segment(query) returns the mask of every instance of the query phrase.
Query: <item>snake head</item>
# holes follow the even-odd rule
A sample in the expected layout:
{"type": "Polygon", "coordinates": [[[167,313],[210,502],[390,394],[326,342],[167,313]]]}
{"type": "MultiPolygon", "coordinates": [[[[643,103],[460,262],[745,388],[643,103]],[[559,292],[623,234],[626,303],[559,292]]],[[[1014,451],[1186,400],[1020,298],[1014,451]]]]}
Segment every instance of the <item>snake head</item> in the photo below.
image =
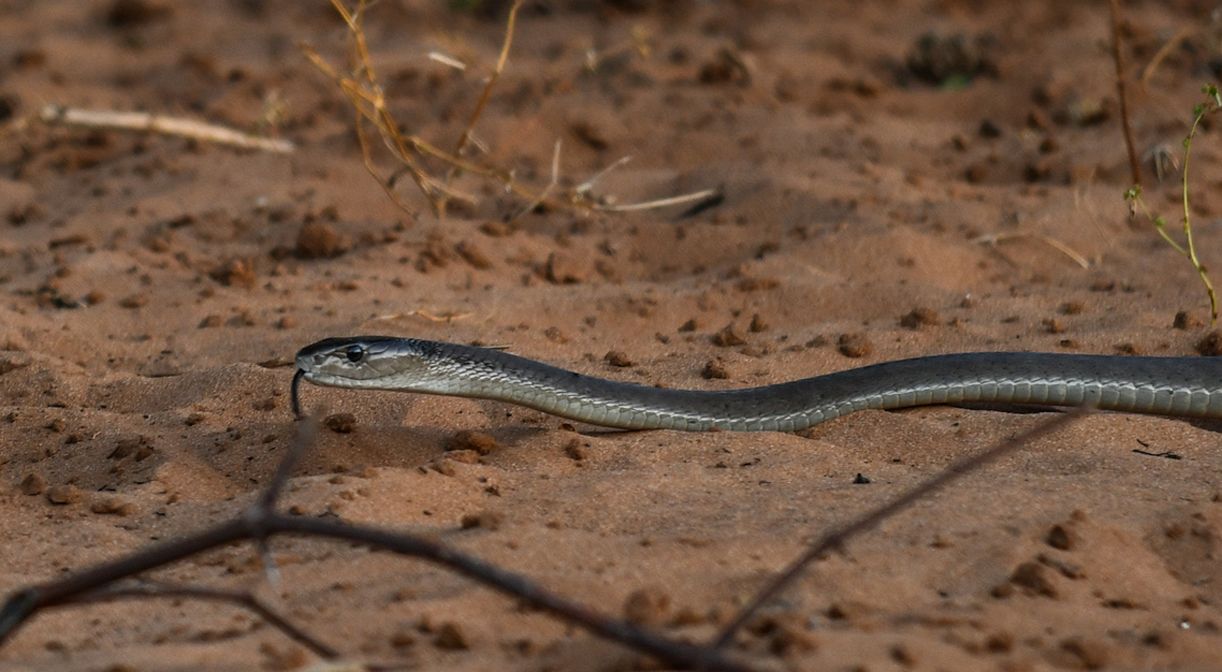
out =
{"type": "Polygon", "coordinates": [[[296,355],[296,364],[301,376],[307,381],[317,384],[344,387],[381,387],[377,382],[404,373],[403,369],[413,361],[408,351],[412,340],[385,336],[360,336],[356,337],[330,338],[319,341],[303,348],[296,355]]]}

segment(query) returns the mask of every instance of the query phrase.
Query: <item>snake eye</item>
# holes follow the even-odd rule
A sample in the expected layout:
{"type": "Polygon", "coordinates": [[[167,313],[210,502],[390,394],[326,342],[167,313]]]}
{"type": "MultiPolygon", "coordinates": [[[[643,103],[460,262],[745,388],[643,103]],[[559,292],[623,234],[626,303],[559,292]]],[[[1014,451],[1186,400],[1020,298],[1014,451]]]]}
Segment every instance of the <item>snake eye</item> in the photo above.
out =
{"type": "Polygon", "coordinates": [[[344,353],[349,362],[353,363],[357,363],[361,361],[365,354],[365,349],[359,345],[352,345],[345,349],[344,353]]]}

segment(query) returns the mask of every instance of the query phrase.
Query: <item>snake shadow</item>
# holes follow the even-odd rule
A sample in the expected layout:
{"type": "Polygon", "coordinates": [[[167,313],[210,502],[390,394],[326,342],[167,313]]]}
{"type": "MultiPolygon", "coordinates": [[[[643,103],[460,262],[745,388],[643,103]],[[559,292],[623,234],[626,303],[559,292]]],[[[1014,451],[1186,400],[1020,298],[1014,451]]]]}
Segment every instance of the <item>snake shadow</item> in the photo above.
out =
{"type": "MultiPolygon", "coordinates": [[[[1016,414],[1033,414],[1053,412],[1058,412],[1062,413],[1070,411],[1074,407],[1044,406],[1029,404],[992,403],[986,402],[970,402],[966,403],[947,404],[947,406],[969,410],[989,411],[1016,414]]],[[[1215,433],[1222,433],[1222,419],[1212,418],[1172,417],[1153,414],[1148,414],[1152,417],[1161,417],[1184,422],[1196,428],[1215,433]]],[[[1104,414],[1127,414],[1119,411],[1095,411],[1104,414]]],[[[901,411],[910,409],[895,409],[901,411]]]]}

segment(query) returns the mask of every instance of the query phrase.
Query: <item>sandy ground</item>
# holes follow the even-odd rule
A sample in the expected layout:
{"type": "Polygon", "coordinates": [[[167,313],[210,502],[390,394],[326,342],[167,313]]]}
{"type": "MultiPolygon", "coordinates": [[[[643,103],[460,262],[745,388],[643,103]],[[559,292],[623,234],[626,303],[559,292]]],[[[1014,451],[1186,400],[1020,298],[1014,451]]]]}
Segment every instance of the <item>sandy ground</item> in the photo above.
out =
{"type": "MultiPolygon", "coordinates": [[[[0,589],[5,592],[217,522],[241,509],[267,480],[294,431],[287,398],[293,352],[322,336],[376,333],[509,345],[515,352],[596,375],[669,386],[721,388],[774,382],[902,357],[970,350],[1194,354],[1209,315],[1195,273],[1149,227],[1129,224],[1121,193],[1129,181],[1108,54],[1105,2],[535,2],[523,13],[509,66],[477,131],[488,156],[534,186],[546,184],[554,141],[563,139],[562,184],[573,186],[625,154],[636,158],[597,187],[625,202],[721,186],[725,202],[695,214],[673,208],[619,216],[540,211],[503,225],[523,204],[478,178],[458,183],[483,199],[439,222],[407,180],[399,188],[413,213],[399,211],[364,170],[345,100],[298,52],[299,41],[341,61],[346,31],[325,1],[91,2],[6,0],[0,13],[0,113],[14,120],[47,103],[185,115],[254,131],[267,118],[301,149],[288,157],[142,135],[32,127],[0,139],[0,589]],[[338,257],[305,259],[299,237],[308,224],[338,235],[338,257]],[[919,45],[928,33],[962,37],[958,65],[919,45]],[[590,48],[608,55],[593,72],[584,69],[590,48]],[[1042,237],[1077,251],[1084,268],[1042,237]],[[636,34],[651,50],[621,50],[636,34]]],[[[308,388],[306,404],[355,415],[353,432],[325,431],[286,495],[295,511],[428,533],[615,614],[640,590],[657,599],[650,619],[671,634],[705,638],[814,535],[936,474],[958,457],[1046,421],[1049,415],[941,407],[851,415],[802,435],[601,431],[495,403],[308,388]],[[499,445],[487,456],[445,451],[461,430],[486,431],[499,445]]],[[[1101,413],[973,476],[819,563],[767,613],[779,626],[742,637],[741,649],[801,670],[1218,669],[1222,655],[1222,457],[1217,424],[1101,413]]],[[[615,670],[639,666],[639,657],[426,564],[319,541],[278,540],[273,549],[284,570],[281,605],[305,627],[352,656],[428,669],[615,670]]],[[[225,605],[147,602],[65,609],[40,616],[0,650],[3,670],[289,670],[312,660],[272,629],[225,605]]],[[[416,134],[452,147],[499,47],[503,16],[454,11],[438,2],[383,0],[368,17],[370,45],[395,114],[416,134]],[[427,58],[433,49],[473,64],[465,74],[427,58]]],[[[1133,96],[1138,151],[1178,141],[1218,58],[1206,3],[1183,1],[1126,6],[1134,76],[1178,30],[1192,31],[1133,96]]],[[[1198,241],[1207,264],[1222,256],[1217,135],[1207,128],[1192,157],[1198,241]]],[[[213,552],[159,573],[162,578],[242,588],[263,577],[248,547],[213,552]]],[[[1146,165],[1148,201],[1175,222],[1175,180],[1160,186],[1146,165]]]]}

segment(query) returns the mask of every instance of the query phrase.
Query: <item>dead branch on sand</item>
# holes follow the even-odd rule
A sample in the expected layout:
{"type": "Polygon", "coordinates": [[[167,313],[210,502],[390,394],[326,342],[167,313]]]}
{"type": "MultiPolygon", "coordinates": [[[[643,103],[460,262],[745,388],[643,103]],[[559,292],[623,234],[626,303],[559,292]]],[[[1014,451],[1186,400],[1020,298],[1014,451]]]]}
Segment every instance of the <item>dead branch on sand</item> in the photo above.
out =
{"type": "Polygon", "coordinates": [[[1029,445],[1037,440],[1062,429],[1083,417],[1090,409],[1086,407],[1079,407],[1065,414],[1036,426],[1019,435],[1003,441],[991,448],[960,460],[932,478],[927,480],[883,505],[823,534],[803,553],[759,591],[717,636],[710,644],[717,648],[722,648],[732,641],[735,635],[757,612],[797,578],[811,562],[835,550],[841,550],[848,541],[875,528],[884,521],[910,508],[919,501],[930,497],[971,473],[1029,445]]]}
{"type": "MultiPolygon", "coordinates": [[[[480,146],[475,134],[475,127],[490,102],[493,90],[508,62],[522,0],[516,0],[510,7],[500,51],[496,62],[486,78],[479,97],[453,150],[446,151],[418,136],[404,132],[405,127],[388,109],[385,90],[372,63],[362,22],[370,0],[357,0],[353,8],[344,0],[331,0],[331,4],[344,21],[350,38],[350,69],[345,73],[330,63],[310,45],[300,46],[307,59],[339,87],[356,113],[355,128],[365,167],[397,206],[406,212],[411,212],[394,192],[400,176],[409,175],[438,218],[444,218],[450,200],[476,204],[475,197],[456,188],[452,183],[466,172],[499,183],[504,192],[513,194],[527,204],[514,218],[541,206],[581,211],[623,212],[659,208],[718,198],[721,191],[713,189],[632,204],[614,205],[610,199],[596,197],[590,193],[591,180],[576,189],[558,189],[558,151],[553,154],[552,182],[540,190],[522,184],[512,169],[468,159],[464,154],[472,146],[480,146]],[[385,176],[379,173],[365,129],[366,122],[373,126],[385,147],[401,167],[385,176]],[[444,176],[438,178],[426,166],[429,161],[439,162],[446,167],[444,176]]],[[[433,51],[428,58],[454,68],[468,69],[467,65],[433,51]]]]}
{"type": "Polygon", "coordinates": [[[94,110],[53,105],[46,105],[38,112],[38,120],[49,125],[61,125],[93,129],[147,132],[242,148],[281,153],[290,153],[296,150],[294,144],[288,140],[255,136],[222,126],[185,118],[139,112],[128,112],[108,110],[94,110]]]}
{"type": "Polygon", "coordinates": [[[336,659],[337,651],[271,609],[250,593],[205,587],[142,583],[120,583],[148,572],[216,548],[243,541],[260,544],[277,535],[298,535],[347,541],[373,549],[419,558],[439,565],[593,633],[680,668],[745,672],[750,666],[712,648],[674,640],[605,615],[539,586],[532,580],[425,537],[336,521],[288,515],[277,508],[279,497],[301,457],[314,444],[318,423],[316,419],[305,420],[272,479],[253,504],[234,518],[197,533],[148,548],[11,594],[0,610],[0,646],[23,625],[43,610],[77,604],[135,598],[186,597],[234,603],[250,610],[323,659],[336,659]]]}
{"type": "Polygon", "coordinates": [[[348,523],[289,515],[278,510],[279,498],[301,457],[315,442],[318,416],[305,419],[272,478],[253,503],[236,517],[189,536],[166,542],[11,594],[0,610],[0,646],[27,622],[45,609],[124,599],[186,598],[230,603],[249,610],[323,660],[336,660],[340,653],[275,610],[250,591],[172,584],[140,579],[146,572],[237,542],[250,541],[263,550],[272,537],[286,534],[348,541],[372,549],[423,559],[451,570],[592,633],[682,669],[744,671],[756,668],[723,650],[743,625],[816,559],[878,526],[882,521],[904,511],[969,474],[1081,418],[1088,410],[1079,409],[1036,427],[976,455],[964,459],[888,503],[823,535],[757,594],[706,646],[675,640],[603,614],[543,588],[532,580],[422,536],[348,523]]]}

